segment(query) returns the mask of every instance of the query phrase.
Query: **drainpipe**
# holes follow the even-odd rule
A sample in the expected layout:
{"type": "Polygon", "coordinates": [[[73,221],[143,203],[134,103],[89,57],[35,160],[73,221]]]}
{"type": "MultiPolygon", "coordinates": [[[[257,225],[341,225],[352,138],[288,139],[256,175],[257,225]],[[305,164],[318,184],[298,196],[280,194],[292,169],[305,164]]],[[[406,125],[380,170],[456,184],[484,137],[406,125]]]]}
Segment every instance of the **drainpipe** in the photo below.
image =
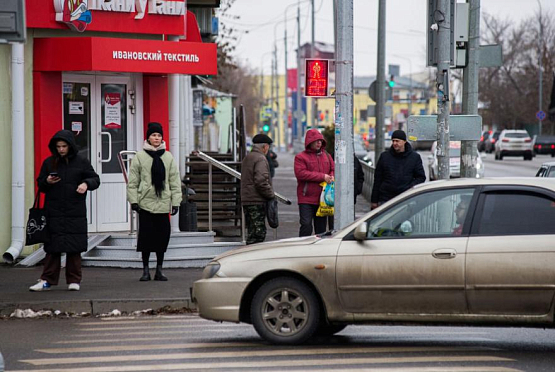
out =
{"type": "Polygon", "coordinates": [[[12,241],[10,246],[3,256],[5,262],[12,264],[21,253],[24,246],[24,236],[25,226],[24,207],[25,203],[24,196],[25,192],[24,183],[25,146],[25,128],[24,105],[25,101],[24,88],[24,44],[15,42],[12,46],[11,76],[12,100],[12,234],[11,232],[12,241]]]}
{"type": "MultiPolygon", "coordinates": [[[[179,116],[180,112],[179,107],[180,100],[179,93],[179,74],[170,74],[168,87],[169,89],[169,120],[170,134],[171,152],[178,165],[178,170],[181,169],[181,163],[183,160],[180,155],[180,139],[179,116]]],[[[175,215],[171,220],[172,231],[179,232],[179,218],[175,215]]],[[[168,41],[179,42],[179,36],[168,36],[168,41]]]]}

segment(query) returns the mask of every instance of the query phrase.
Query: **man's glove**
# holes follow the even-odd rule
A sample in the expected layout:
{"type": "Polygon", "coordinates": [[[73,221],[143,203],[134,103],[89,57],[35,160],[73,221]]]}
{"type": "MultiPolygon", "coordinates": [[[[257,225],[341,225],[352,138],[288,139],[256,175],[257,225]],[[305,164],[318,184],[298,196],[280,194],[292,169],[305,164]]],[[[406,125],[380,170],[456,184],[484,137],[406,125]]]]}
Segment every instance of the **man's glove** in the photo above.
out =
{"type": "Polygon", "coordinates": [[[133,203],[132,205],[131,203],[131,209],[134,211],[139,212],[140,209],[138,204],[137,203],[133,203]]]}
{"type": "Polygon", "coordinates": [[[177,214],[179,210],[179,207],[173,206],[171,212],[171,214],[172,216],[177,214]]]}

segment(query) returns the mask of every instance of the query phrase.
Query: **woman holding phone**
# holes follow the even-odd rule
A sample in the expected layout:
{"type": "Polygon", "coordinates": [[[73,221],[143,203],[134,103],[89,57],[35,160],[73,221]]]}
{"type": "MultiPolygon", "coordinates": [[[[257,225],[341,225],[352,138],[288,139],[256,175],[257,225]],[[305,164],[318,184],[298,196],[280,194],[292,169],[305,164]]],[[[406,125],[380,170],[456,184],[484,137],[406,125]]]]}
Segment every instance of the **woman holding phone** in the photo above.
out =
{"type": "Polygon", "coordinates": [[[131,162],[127,192],[127,197],[132,209],[139,213],[139,227],[137,247],[137,252],[142,252],[143,274],[139,281],[147,281],[151,280],[149,269],[150,252],[156,252],[157,262],[154,280],[167,281],[167,277],[162,274],[162,267],[165,253],[169,243],[171,231],[169,216],[177,214],[182,198],[181,183],[177,164],[171,154],[166,149],[166,144],[163,140],[163,129],[160,123],[153,122],[149,123],[142,151],[138,152],[131,162]]]}
{"type": "Polygon", "coordinates": [[[37,181],[39,190],[45,194],[44,208],[48,211],[48,227],[51,238],[49,243],[44,244],[46,256],[42,275],[36,284],[30,287],[30,291],[41,291],[50,290],[52,286],[58,284],[61,268],[61,254],[66,252],[66,266],[65,275],[69,290],[79,291],[82,277],[81,266],[81,253],[87,250],[87,225],[86,192],[96,190],[100,184],[100,178],[87,159],[78,155],[78,151],[73,132],[66,130],[61,130],[54,135],[48,144],[52,155],[43,162],[37,181]]]}

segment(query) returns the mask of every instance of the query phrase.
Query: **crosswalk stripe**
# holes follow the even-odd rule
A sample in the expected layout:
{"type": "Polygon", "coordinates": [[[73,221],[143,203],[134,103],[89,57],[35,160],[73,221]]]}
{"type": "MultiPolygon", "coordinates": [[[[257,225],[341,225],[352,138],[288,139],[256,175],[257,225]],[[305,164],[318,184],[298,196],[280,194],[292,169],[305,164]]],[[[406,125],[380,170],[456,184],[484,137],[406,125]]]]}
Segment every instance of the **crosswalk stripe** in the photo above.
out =
{"type": "MultiPolygon", "coordinates": [[[[149,334],[160,335],[161,331],[138,331],[136,332],[113,332],[94,334],[89,333],[87,334],[78,334],[70,335],[73,337],[107,337],[111,336],[134,335],[145,335],[149,334]]],[[[168,331],[163,331],[163,334],[178,334],[201,333],[232,333],[237,331],[234,329],[190,329],[192,330],[168,331]]],[[[248,328],[241,331],[255,331],[251,328],[248,328]]]]}
{"type": "MultiPolygon", "coordinates": [[[[523,372],[520,370],[511,368],[490,366],[474,366],[470,367],[458,366],[448,367],[450,366],[438,367],[426,367],[423,366],[419,367],[386,368],[364,368],[363,372],[479,372],[523,372]]],[[[356,369],[351,368],[349,369],[334,369],[329,371],[338,372],[352,372],[356,369]]],[[[296,370],[288,369],[287,372],[306,372],[306,369],[302,369],[296,370]]],[[[318,372],[324,370],[315,370],[311,369],[310,371],[318,372]]]]}
{"type": "Polygon", "coordinates": [[[49,354],[76,353],[83,352],[100,352],[123,351],[156,350],[177,349],[182,348],[189,349],[212,348],[223,348],[246,347],[265,347],[268,345],[256,343],[242,343],[238,342],[230,343],[222,343],[192,343],[170,344],[133,345],[119,345],[121,346],[114,345],[94,347],[66,348],[59,348],[37,349],[36,351],[49,354]]]}
{"type": "Polygon", "coordinates": [[[134,315],[126,316],[108,317],[104,317],[98,318],[104,322],[116,322],[124,320],[146,319],[146,317],[154,319],[181,319],[198,320],[207,321],[204,319],[199,317],[198,314],[190,313],[192,314],[180,315],[173,314],[171,315],[166,315],[148,316],[134,315]]]}
{"type": "MultiPolygon", "coordinates": [[[[92,328],[79,328],[79,331],[88,332],[108,331],[117,330],[130,330],[137,329],[135,330],[144,329],[167,329],[190,328],[201,328],[205,329],[208,327],[206,325],[198,324],[192,325],[151,325],[129,326],[114,327],[92,328]]],[[[223,325],[218,325],[217,329],[226,328],[232,328],[236,329],[243,328],[252,328],[252,326],[245,324],[227,324],[223,325]]]]}
{"type": "MultiPolygon", "coordinates": [[[[9,372],[118,372],[161,371],[178,370],[240,368],[267,368],[276,367],[276,361],[240,361],[238,362],[216,362],[164,364],[148,365],[118,366],[78,367],[49,369],[27,370],[13,370],[9,372]]],[[[379,364],[410,363],[428,363],[487,362],[514,362],[514,359],[490,356],[448,356],[446,357],[399,357],[395,358],[387,357],[382,358],[322,359],[287,360],[287,367],[308,367],[323,366],[379,364]]]]}
{"type": "Polygon", "coordinates": [[[178,335],[167,335],[163,337],[140,337],[118,338],[120,339],[109,337],[111,338],[98,338],[82,340],[68,340],[58,341],[54,344],[88,344],[99,343],[103,344],[110,343],[126,342],[143,341],[159,341],[182,340],[205,340],[208,338],[206,336],[198,335],[193,337],[189,337],[184,333],[178,335]]]}
{"type": "MultiPolygon", "coordinates": [[[[49,358],[19,360],[23,362],[34,365],[50,365],[118,362],[168,360],[182,359],[186,360],[220,358],[237,358],[268,357],[292,356],[337,355],[364,354],[389,353],[437,352],[457,352],[462,350],[460,348],[448,347],[422,347],[372,348],[364,347],[362,348],[352,348],[302,349],[262,350],[236,351],[189,353],[150,354],[136,355],[121,355],[85,357],[49,358]]],[[[140,350],[136,348],[124,348],[125,351],[140,350]]],[[[144,348],[141,350],[153,350],[153,348],[144,348]]],[[[165,348],[167,349],[184,348],[180,347],[165,348]]],[[[68,352],[74,352],[70,348],[68,352]]]]}

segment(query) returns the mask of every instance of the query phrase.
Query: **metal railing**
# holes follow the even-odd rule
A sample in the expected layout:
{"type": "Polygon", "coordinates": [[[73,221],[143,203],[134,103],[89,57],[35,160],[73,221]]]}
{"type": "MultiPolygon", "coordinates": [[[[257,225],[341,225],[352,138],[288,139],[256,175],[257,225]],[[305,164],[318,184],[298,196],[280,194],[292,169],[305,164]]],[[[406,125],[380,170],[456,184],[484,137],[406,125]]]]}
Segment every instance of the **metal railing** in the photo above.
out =
{"type": "MultiPolygon", "coordinates": [[[[212,231],[212,193],[213,189],[212,180],[212,167],[214,166],[234,177],[241,180],[241,173],[240,173],[223,163],[200,151],[195,154],[201,159],[207,162],[209,167],[209,231],[212,231]]],[[[275,196],[278,201],[284,204],[288,205],[292,204],[291,200],[275,192],[275,196]]],[[[241,207],[241,231],[242,239],[245,240],[245,234],[244,230],[245,224],[245,218],[241,207]]],[[[274,237],[277,237],[277,228],[274,231],[274,237]]]]}
{"type": "Polygon", "coordinates": [[[361,161],[360,163],[362,167],[364,174],[364,180],[362,194],[365,199],[369,202],[371,201],[371,196],[374,179],[374,176],[375,168],[366,163],[361,161]]]}
{"type": "MultiPolygon", "coordinates": [[[[125,150],[119,152],[117,156],[118,160],[126,185],[128,184],[128,176],[127,169],[125,165],[126,162],[130,163],[132,159],[132,156],[136,155],[137,151],[125,150]]],[[[130,207],[129,209],[130,232],[130,234],[134,234],[134,212],[130,207]]]]}

